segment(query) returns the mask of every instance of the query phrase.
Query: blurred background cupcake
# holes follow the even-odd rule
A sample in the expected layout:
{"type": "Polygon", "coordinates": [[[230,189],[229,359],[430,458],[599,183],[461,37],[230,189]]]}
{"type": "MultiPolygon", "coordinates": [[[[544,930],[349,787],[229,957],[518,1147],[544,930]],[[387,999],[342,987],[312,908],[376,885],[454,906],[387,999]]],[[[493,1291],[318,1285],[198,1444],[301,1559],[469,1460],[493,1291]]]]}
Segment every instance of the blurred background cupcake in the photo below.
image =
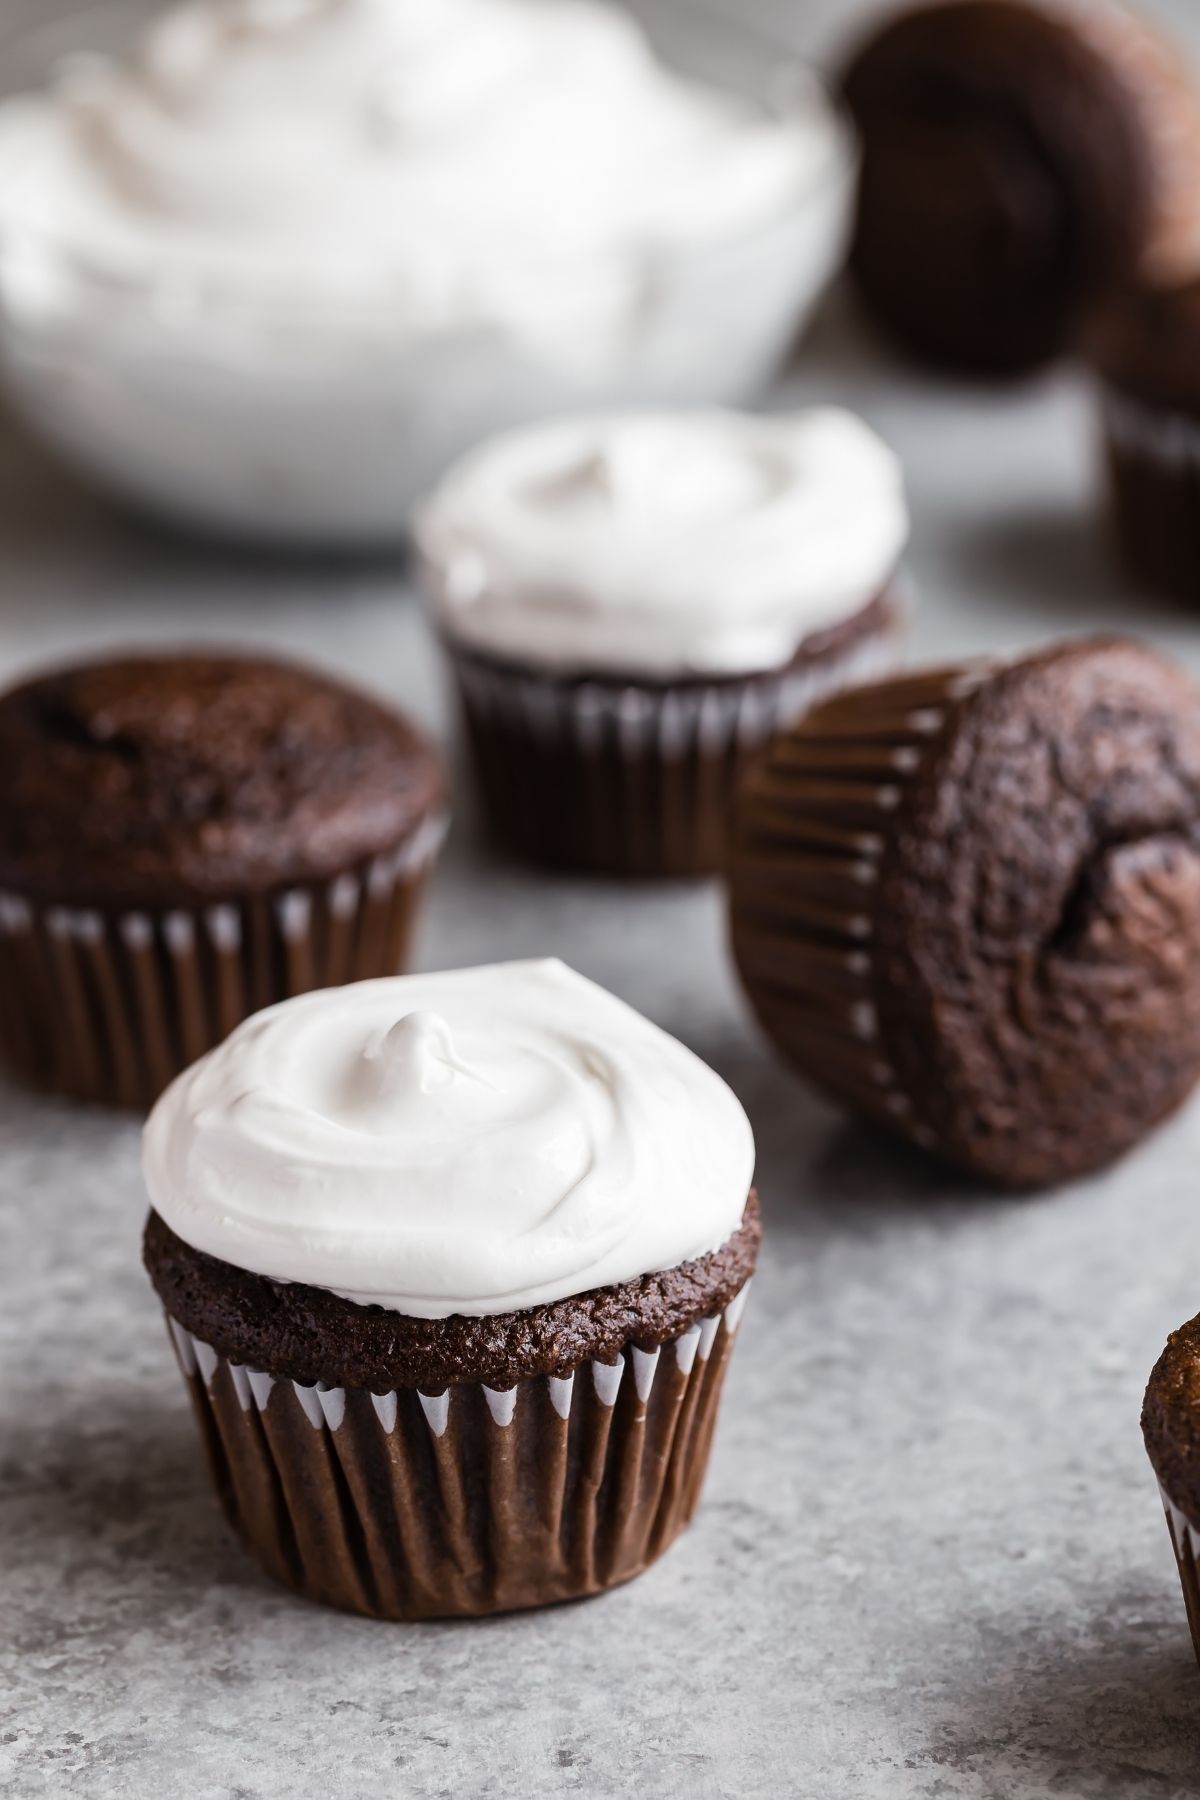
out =
{"type": "Polygon", "coordinates": [[[842,89],[862,139],[863,162],[851,267],[872,317],[903,347],[933,365],[982,375],[1017,375],[1070,350],[1093,304],[1115,283],[1188,263],[1200,238],[1200,103],[1185,61],[1149,21],[1130,8],[1086,0],[938,0],[906,10],[891,10],[851,56],[842,89]]]}
{"type": "Polygon", "coordinates": [[[1131,573],[1158,589],[1200,606],[1200,275],[1169,286],[1130,288],[1113,295],[1094,323],[1088,344],[1099,392],[1114,526],[1118,547],[1131,573]]]}
{"type": "Polygon", "coordinates": [[[499,843],[542,864],[612,875],[697,876],[723,868],[730,803],[747,759],[818,697],[895,661],[905,613],[896,577],[909,526],[899,463],[865,424],[844,410],[765,417],[705,411],[578,418],[524,430],[488,443],[452,469],[417,518],[416,540],[441,632],[453,661],[490,827],[499,843]]]}
{"type": "Polygon", "coordinates": [[[38,1086],[93,1100],[147,1106],[174,1076],[259,1007],[312,988],[395,972],[406,958],[415,910],[446,827],[447,789],[440,757],[414,726],[376,702],[312,671],[262,660],[196,653],[84,664],[37,677],[0,698],[0,1058],[10,1071],[38,1086]]]}
{"type": "Polygon", "coordinates": [[[172,517],[257,538],[349,544],[400,538],[410,504],[452,458],[487,432],[551,412],[622,402],[744,401],[771,376],[843,257],[855,169],[851,136],[821,87],[773,44],[677,5],[655,10],[667,51],[708,41],[718,87],[672,71],[627,11],[573,0],[444,0],[438,7],[398,0],[214,0],[157,16],[143,5],[82,12],[6,51],[4,86],[37,88],[0,106],[0,346],[8,394],[41,434],[110,487],[172,517]]]}

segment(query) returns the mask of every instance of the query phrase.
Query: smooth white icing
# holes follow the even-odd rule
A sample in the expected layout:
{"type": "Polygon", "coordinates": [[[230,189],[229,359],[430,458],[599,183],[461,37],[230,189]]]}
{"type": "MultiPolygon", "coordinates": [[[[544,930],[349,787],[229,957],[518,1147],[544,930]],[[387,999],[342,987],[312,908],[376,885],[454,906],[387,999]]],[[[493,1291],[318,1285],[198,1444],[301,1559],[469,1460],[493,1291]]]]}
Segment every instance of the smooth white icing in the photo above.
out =
{"type": "Polygon", "coordinates": [[[724,1082],[689,1050],[597,985],[552,960],[373,981],[301,996],[253,1017],[173,1084],[152,1112],[144,1133],[144,1171],[153,1206],[179,1236],[197,1249],[277,1280],[301,1282],[413,1316],[481,1315],[533,1306],[672,1266],[720,1247],[740,1224],[753,1175],[754,1145],[745,1112],[724,1082]]]}
{"type": "Polygon", "coordinates": [[[598,339],[632,331],[657,252],[714,245],[778,217],[846,159],[840,124],[819,96],[785,120],[675,77],[654,58],[639,26],[622,10],[585,0],[196,0],[159,17],[129,62],[80,61],[52,91],[0,107],[0,221],[46,228],[113,286],[144,285],[183,329],[244,330],[248,308],[272,320],[271,354],[297,354],[317,330],[346,343],[477,323],[505,330],[551,356],[588,360],[598,339]]]}
{"type": "Polygon", "coordinates": [[[450,470],[417,520],[416,533],[441,623],[451,639],[487,653],[565,672],[609,671],[661,675],[750,672],[784,666],[807,635],[842,621],[876,598],[893,574],[908,534],[908,517],[898,459],[859,418],[841,409],[823,408],[791,415],[761,416],[713,411],[629,414],[557,421],[505,435],[479,448],[450,470]]]}

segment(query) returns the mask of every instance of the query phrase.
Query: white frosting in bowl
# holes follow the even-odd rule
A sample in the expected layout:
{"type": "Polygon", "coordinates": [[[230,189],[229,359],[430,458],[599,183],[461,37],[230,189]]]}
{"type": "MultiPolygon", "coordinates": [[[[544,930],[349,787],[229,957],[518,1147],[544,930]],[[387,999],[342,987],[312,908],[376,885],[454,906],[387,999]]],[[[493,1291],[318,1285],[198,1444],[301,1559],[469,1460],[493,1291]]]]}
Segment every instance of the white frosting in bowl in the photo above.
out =
{"type": "Polygon", "coordinates": [[[633,18],[594,0],[193,0],[159,17],[129,62],[83,61],[53,90],[0,107],[0,227],[20,222],[50,232],[113,285],[143,287],[183,318],[189,311],[217,331],[244,328],[248,311],[273,322],[271,354],[298,354],[287,330],[336,332],[345,342],[484,323],[567,359],[593,356],[598,342],[631,329],[657,254],[707,247],[763,226],[801,198],[845,156],[838,121],[822,101],[783,121],[736,98],[685,83],[658,63],[633,18]]]}
{"type": "MultiPolygon", "coordinates": [[[[43,90],[0,104],[0,372],[9,397],[46,440],[108,487],[187,524],[265,541],[355,546],[401,542],[411,508],[456,457],[486,436],[536,418],[618,404],[741,403],[761,391],[841,262],[851,223],[856,167],[853,135],[817,80],[731,22],[720,63],[746,90],[730,94],[684,80],[655,58],[630,14],[589,0],[195,0],[161,17],[129,59],[81,57],[43,90]],[[786,73],[786,104],[763,102],[786,73]]],[[[681,45],[711,29],[684,0],[655,11],[681,45]]],[[[114,48],[102,0],[70,26],[73,42],[114,48]]],[[[29,53],[30,80],[43,75],[46,56],[29,53]]],[[[22,61],[19,34],[6,68],[22,61]]]]}
{"type": "Polygon", "coordinates": [[[608,415],[554,422],[509,434],[482,446],[450,470],[418,517],[415,529],[441,625],[453,641],[490,655],[565,673],[627,673],[661,677],[748,673],[786,666],[806,636],[844,621],[879,596],[894,573],[909,531],[900,463],[869,427],[848,411],[824,408],[791,415],[759,416],[713,411],[608,415]]]}
{"type": "Polygon", "coordinates": [[[523,1309],[673,1266],[719,1248],[740,1224],[753,1176],[754,1148],[748,1120],[730,1088],[689,1050],[601,988],[553,960],[372,981],[301,996],[257,1015],[173,1084],[152,1112],[144,1133],[144,1169],[152,1205],[178,1236],[195,1248],[267,1277],[323,1287],[355,1301],[426,1319],[523,1309]]]}

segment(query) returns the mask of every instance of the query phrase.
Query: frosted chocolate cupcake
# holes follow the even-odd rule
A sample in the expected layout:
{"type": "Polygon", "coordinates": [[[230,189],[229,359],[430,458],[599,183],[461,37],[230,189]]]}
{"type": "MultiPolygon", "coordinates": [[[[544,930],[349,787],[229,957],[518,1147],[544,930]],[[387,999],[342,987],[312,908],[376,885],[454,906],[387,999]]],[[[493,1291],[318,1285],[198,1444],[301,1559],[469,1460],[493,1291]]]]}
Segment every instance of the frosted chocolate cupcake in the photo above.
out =
{"type": "Polygon", "coordinates": [[[170,1088],[147,1123],[144,1163],[152,1203],[145,1262],[167,1314],[221,1502],[245,1545],[271,1575],[312,1598],[381,1618],[484,1614],[590,1595],[641,1572],[685,1526],[699,1498],[723,1376],[758,1248],[750,1126],[732,1092],[689,1051],[613,997],[554,961],[379,981],[294,1000],[254,1018],[170,1088]]]}
{"type": "Polygon", "coordinates": [[[724,866],[731,797],[747,758],[821,696],[894,662],[902,619],[895,578],[908,527],[899,466],[890,451],[854,415],[830,409],[776,418],[701,411],[576,419],[497,438],[455,467],[418,517],[417,539],[438,619],[455,668],[488,815],[499,843],[541,864],[615,875],[694,876],[724,866]]]}
{"type": "Polygon", "coordinates": [[[1152,1373],[1146,1391],[1141,1421],[1145,1445],[1159,1484],[1172,1545],[1178,1567],[1195,1652],[1200,1662],[1200,1387],[1200,1318],[1195,1318],[1172,1334],[1152,1373]]]}
{"type": "Polygon", "coordinates": [[[745,987],[767,1033],[801,1073],[845,1103],[986,1180],[1025,1189],[1096,1170],[1129,1149],[1186,1099],[1200,1075],[1200,688],[1184,671],[1135,643],[1114,639],[1059,646],[1014,662],[903,676],[832,700],[779,742],[747,781],[739,803],[731,876],[732,945],[745,987]]]}
{"type": "Polygon", "coordinates": [[[222,655],[182,654],[83,664],[38,677],[0,698],[0,1057],[11,1072],[45,1088],[92,1100],[147,1106],[171,1079],[257,1008],[303,990],[396,971],[404,958],[416,903],[444,828],[447,788],[438,755],[410,723],[367,697],[299,667],[222,655]]]}
{"type": "Polygon", "coordinates": [[[852,266],[870,311],[904,347],[935,365],[985,374],[1015,374],[1034,368],[1068,349],[1097,297],[1142,271],[1178,267],[1190,254],[1200,228],[1200,105],[1183,57],[1137,16],[1113,4],[1033,4],[1025,0],[936,0],[892,18],[857,51],[844,76],[844,93],[863,140],[863,162],[852,266]]]}
{"type": "Polygon", "coordinates": [[[1200,605],[1200,276],[1183,283],[1130,290],[1113,297],[1097,318],[1089,337],[1090,360],[1098,381],[1104,421],[1113,510],[1119,545],[1130,568],[1149,584],[1200,605]]]}

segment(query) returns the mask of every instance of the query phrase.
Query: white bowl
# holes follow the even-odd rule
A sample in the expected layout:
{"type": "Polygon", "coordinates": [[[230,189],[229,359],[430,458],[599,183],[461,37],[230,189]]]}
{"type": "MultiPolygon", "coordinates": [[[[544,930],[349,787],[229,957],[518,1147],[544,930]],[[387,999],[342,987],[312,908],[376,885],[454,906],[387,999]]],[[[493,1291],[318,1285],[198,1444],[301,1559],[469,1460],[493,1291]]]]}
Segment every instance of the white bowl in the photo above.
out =
{"type": "MultiPolygon", "coordinates": [[[[103,486],[159,515],[205,530],[271,543],[356,548],[402,539],[410,509],[453,459],[488,434],[550,414],[634,405],[742,404],[762,393],[842,262],[851,218],[857,157],[850,129],[839,117],[833,156],[803,201],[762,228],[712,249],[656,258],[645,270],[645,299],[635,340],[600,363],[539,361],[498,329],[402,335],[384,315],[298,308],[286,331],[246,307],[196,314],[176,288],[131,289],[66,242],[29,227],[0,229],[0,378],[11,401],[39,436],[103,486]]],[[[730,26],[715,26],[691,5],[656,2],[651,31],[674,64],[697,58],[669,54],[671,39],[722,68],[777,108],[810,99],[818,78],[774,47],[730,26]]],[[[128,3],[53,19],[4,54],[7,90],[42,84],[65,50],[113,49],[128,41],[153,7],[128,3]]]]}

